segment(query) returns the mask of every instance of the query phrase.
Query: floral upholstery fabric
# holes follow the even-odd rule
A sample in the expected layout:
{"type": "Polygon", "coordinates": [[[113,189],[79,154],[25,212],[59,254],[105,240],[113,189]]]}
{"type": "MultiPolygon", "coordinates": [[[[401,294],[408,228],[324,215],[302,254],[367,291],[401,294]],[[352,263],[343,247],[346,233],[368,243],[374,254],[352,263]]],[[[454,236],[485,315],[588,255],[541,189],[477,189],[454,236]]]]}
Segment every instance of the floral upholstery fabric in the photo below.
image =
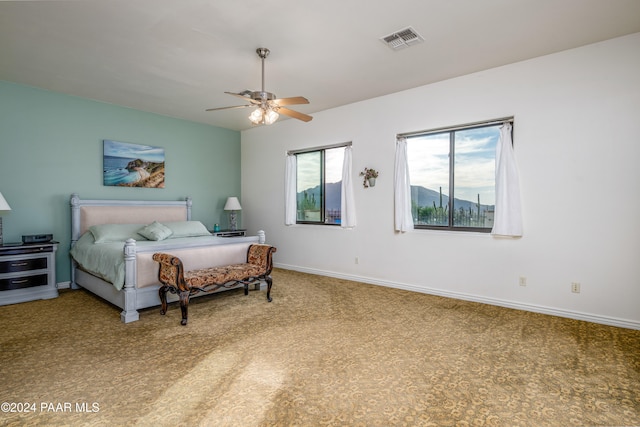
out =
{"type": "Polygon", "coordinates": [[[265,269],[261,266],[244,263],[225,266],[194,270],[189,271],[185,273],[185,281],[189,284],[191,288],[203,288],[209,285],[219,285],[234,281],[240,281],[259,276],[264,273],[265,269]]]}
{"type": "Polygon", "coordinates": [[[177,257],[164,253],[155,253],[152,258],[160,264],[159,273],[159,281],[164,285],[172,285],[181,290],[186,290],[186,288],[183,273],[183,268],[181,260],[177,257]]]}
{"type": "Polygon", "coordinates": [[[249,247],[247,257],[247,263],[249,264],[263,266],[268,267],[269,273],[272,269],[271,262],[271,253],[275,252],[275,248],[269,245],[263,244],[254,244],[249,247]]]}

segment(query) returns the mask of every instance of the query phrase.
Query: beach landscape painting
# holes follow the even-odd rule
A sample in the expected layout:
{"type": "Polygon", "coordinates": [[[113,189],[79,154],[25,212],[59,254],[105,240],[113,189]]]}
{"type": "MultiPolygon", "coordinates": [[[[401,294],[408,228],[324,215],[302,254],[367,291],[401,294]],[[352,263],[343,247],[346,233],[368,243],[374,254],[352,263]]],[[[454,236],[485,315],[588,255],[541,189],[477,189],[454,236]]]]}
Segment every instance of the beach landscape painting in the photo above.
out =
{"type": "Polygon", "coordinates": [[[109,140],[103,140],[104,149],[103,160],[103,182],[105,186],[137,187],[152,188],[164,188],[165,162],[164,148],[109,140]]]}

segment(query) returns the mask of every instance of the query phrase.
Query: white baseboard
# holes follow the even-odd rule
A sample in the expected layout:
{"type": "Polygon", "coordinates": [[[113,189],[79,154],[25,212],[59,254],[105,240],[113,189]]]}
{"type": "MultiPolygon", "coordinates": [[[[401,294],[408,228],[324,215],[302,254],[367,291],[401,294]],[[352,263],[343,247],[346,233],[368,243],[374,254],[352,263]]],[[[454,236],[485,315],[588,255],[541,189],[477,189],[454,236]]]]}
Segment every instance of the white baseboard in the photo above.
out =
{"type": "Polygon", "coordinates": [[[290,265],[274,263],[274,267],[284,269],[347,280],[405,290],[451,298],[475,302],[532,312],[585,321],[600,324],[636,330],[640,330],[640,322],[624,319],[566,310],[555,308],[485,297],[469,294],[447,291],[440,289],[420,287],[414,285],[354,275],[345,274],[329,271],[290,265]]]}
{"type": "Polygon", "coordinates": [[[71,282],[69,281],[65,281],[67,282],[58,282],[56,285],[57,289],[69,289],[71,286],[71,282]]]}

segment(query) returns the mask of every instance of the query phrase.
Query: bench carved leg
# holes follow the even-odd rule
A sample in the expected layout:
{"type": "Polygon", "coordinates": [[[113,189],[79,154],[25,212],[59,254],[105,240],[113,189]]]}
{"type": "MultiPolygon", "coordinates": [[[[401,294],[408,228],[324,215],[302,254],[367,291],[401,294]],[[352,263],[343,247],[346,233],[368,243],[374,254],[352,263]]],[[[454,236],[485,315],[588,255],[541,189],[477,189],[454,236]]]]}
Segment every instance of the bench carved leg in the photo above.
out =
{"type": "Polygon", "coordinates": [[[267,283],[267,301],[271,303],[272,299],[270,295],[272,286],[272,280],[271,276],[267,276],[266,275],[265,280],[267,283]]]}
{"type": "Polygon", "coordinates": [[[190,295],[188,291],[183,291],[179,293],[179,296],[182,315],[181,325],[187,325],[188,317],[188,309],[189,297],[190,295]]]}
{"type": "Polygon", "coordinates": [[[244,283],[244,294],[245,296],[248,295],[249,291],[249,285],[248,283],[244,283]]]}
{"type": "Polygon", "coordinates": [[[159,288],[159,296],[161,303],[161,308],[160,313],[161,315],[165,315],[167,310],[167,300],[166,295],[168,288],[168,286],[164,285],[159,288]]]}

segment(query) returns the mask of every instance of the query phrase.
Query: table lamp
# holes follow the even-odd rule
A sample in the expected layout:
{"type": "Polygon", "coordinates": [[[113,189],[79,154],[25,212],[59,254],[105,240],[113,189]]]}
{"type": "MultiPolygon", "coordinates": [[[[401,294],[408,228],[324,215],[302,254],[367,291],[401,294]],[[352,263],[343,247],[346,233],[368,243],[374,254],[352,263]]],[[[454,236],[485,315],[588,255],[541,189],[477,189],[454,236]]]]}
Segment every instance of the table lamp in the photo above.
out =
{"type": "Polygon", "coordinates": [[[237,231],[236,213],[235,211],[242,209],[237,197],[228,197],[228,198],[224,207],[224,211],[230,211],[229,216],[229,223],[231,231],[237,231]]]}
{"type": "MultiPolygon", "coordinates": [[[[11,209],[10,207],[2,195],[2,193],[0,193],[0,212],[3,211],[10,211],[11,209]]],[[[0,215],[0,246],[3,245],[3,235],[2,222],[2,218],[0,215]]]]}

